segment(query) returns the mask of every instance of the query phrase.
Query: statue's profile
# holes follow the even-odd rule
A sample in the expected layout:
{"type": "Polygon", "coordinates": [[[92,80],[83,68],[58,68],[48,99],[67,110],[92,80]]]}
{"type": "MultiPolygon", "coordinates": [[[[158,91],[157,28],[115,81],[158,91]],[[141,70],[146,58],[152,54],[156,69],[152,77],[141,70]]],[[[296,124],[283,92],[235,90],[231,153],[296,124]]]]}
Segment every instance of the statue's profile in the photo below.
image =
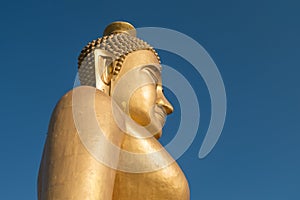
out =
{"type": "Polygon", "coordinates": [[[102,37],[89,43],[82,51],[78,60],[78,69],[81,86],[75,88],[61,98],[52,114],[38,177],[38,200],[81,200],[85,199],[92,200],[164,200],[168,199],[177,200],[190,200],[188,183],[183,173],[178,165],[164,149],[157,139],[161,136],[162,129],[166,115],[173,112],[173,108],[163,94],[160,60],[155,50],[148,44],[135,36],[135,28],[127,22],[114,22],[106,28],[102,37]]]}

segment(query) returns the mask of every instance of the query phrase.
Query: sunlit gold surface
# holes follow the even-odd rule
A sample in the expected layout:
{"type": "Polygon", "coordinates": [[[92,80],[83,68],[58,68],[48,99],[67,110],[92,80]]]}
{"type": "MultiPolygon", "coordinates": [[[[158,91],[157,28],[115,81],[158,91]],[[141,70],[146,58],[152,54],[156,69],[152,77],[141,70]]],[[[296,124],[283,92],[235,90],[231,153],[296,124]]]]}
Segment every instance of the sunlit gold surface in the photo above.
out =
{"type": "MultiPolygon", "coordinates": [[[[84,111],[88,108],[94,108],[99,125],[101,126],[107,139],[120,148],[127,151],[137,153],[150,153],[159,150],[163,148],[157,139],[161,136],[161,129],[157,132],[153,133],[154,137],[139,139],[124,133],[118,127],[114,120],[111,108],[111,97],[97,89],[95,95],[91,98],[95,100],[90,102],[89,91],[92,88],[88,86],[81,86],[67,93],[58,103],[52,115],[47,138],[45,145],[39,173],[38,184],[38,199],[42,200],[59,199],[63,200],[68,199],[80,200],[84,199],[99,200],[138,200],[142,199],[157,200],[189,200],[189,189],[187,181],[182,171],[175,161],[162,169],[156,171],[141,173],[124,172],[110,168],[96,160],[88,151],[83,144],[78,135],[76,127],[74,123],[74,116],[72,112],[74,108],[84,111]],[[73,104],[72,98],[74,92],[80,93],[81,103],[73,104]]],[[[159,73],[157,84],[150,84],[142,86],[133,93],[127,106],[126,114],[139,124],[146,126],[150,123],[149,109],[154,105],[158,105],[163,108],[165,114],[170,114],[173,110],[172,106],[163,95],[161,77],[159,73]]],[[[138,50],[127,55],[123,62],[120,72],[117,76],[112,76],[110,83],[110,90],[109,94],[113,94],[116,86],[121,78],[125,76],[127,72],[141,65],[154,64],[159,64],[157,57],[151,50],[138,50]]],[[[172,160],[170,155],[165,152],[158,155],[157,160],[172,160]]],[[[138,165],[143,164],[132,160],[127,160],[120,155],[120,161],[125,162],[132,162],[138,165]]],[[[102,152],[101,153],[106,154],[109,152],[102,152]]],[[[118,105],[122,108],[123,105],[118,105]]]]}
{"type": "Polygon", "coordinates": [[[106,27],[103,33],[104,37],[106,35],[108,35],[112,33],[125,33],[123,32],[130,34],[134,36],[136,36],[136,32],[134,26],[127,22],[119,21],[112,23],[106,27]]]}

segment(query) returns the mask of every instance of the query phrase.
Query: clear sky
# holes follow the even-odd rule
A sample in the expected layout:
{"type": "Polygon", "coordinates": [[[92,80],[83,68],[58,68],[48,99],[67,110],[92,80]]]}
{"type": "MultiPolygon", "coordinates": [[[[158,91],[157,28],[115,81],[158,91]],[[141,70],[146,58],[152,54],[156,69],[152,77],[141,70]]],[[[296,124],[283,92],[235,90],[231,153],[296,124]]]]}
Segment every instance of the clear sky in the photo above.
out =
{"type": "MultiPolygon", "coordinates": [[[[187,62],[181,58],[168,52],[160,51],[163,62],[182,71],[196,88],[201,108],[201,119],[199,132],[191,146],[178,161],[186,175],[190,184],[192,200],[217,200],[221,199],[236,200],[281,200],[285,199],[294,200],[300,199],[300,122],[300,93],[299,89],[300,43],[300,3],[296,1],[261,0],[243,1],[238,0],[218,1],[159,1],[155,0],[145,1],[47,0],[36,0],[16,1],[2,1],[0,8],[1,31],[0,36],[1,65],[0,82],[1,91],[0,172],[0,199],[36,199],[36,184],[37,174],[50,116],[55,105],[62,95],[72,88],[77,70],[77,57],[86,43],[101,36],[105,26],[115,20],[126,20],[138,27],[152,26],[170,28],[186,34],[193,38],[207,50],[216,63],[223,78],[227,94],[228,108],[225,126],[219,141],[209,156],[202,160],[198,159],[198,152],[208,126],[210,117],[210,102],[207,89],[201,77],[194,77],[187,62]]],[[[177,124],[179,114],[178,103],[174,95],[167,91],[167,96],[177,109],[167,122],[162,142],[167,143],[174,135],[167,133],[177,124]]]]}

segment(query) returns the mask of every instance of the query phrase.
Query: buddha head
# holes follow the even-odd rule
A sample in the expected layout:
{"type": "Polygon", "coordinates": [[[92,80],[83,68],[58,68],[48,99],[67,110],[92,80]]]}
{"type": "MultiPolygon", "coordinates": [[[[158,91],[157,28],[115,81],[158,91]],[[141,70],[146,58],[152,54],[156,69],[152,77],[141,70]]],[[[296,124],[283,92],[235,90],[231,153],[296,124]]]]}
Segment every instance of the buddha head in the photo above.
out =
{"type": "Polygon", "coordinates": [[[161,75],[161,70],[160,59],[156,51],[148,44],[142,40],[136,37],[136,30],[132,25],[126,22],[114,22],[106,27],[102,37],[89,43],[82,51],[78,60],[78,68],[81,85],[86,85],[95,87],[107,95],[111,96],[118,106],[133,120],[138,124],[146,128],[158,139],[161,135],[163,126],[167,115],[173,112],[173,107],[165,97],[163,91],[161,75]]]}

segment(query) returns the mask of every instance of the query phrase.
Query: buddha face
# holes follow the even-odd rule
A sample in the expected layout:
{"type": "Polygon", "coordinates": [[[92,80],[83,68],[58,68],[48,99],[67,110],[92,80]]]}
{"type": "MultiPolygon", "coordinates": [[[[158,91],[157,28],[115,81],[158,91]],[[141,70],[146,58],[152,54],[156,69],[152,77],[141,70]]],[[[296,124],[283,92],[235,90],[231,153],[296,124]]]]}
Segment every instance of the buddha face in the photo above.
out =
{"type": "Polygon", "coordinates": [[[128,55],[124,61],[119,75],[115,79],[111,81],[111,93],[119,93],[116,95],[111,95],[117,97],[116,101],[119,105],[134,121],[148,129],[151,134],[158,138],[161,136],[163,126],[165,121],[166,115],[173,112],[173,107],[165,97],[163,93],[160,65],[155,55],[150,50],[139,50],[128,55]]]}

